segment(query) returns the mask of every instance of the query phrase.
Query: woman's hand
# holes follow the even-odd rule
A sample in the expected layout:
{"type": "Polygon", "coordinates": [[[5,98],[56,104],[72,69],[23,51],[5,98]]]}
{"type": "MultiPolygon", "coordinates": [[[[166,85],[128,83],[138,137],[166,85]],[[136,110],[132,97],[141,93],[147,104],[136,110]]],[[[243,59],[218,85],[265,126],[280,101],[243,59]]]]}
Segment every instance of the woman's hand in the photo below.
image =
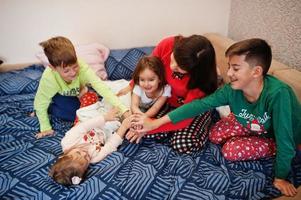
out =
{"type": "Polygon", "coordinates": [[[130,141],[131,143],[135,142],[137,144],[139,143],[146,133],[138,133],[136,129],[135,131],[133,128],[131,128],[126,135],[126,139],[130,141]]]}
{"type": "Polygon", "coordinates": [[[138,114],[133,114],[131,117],[131,130],[127,133],[126,137],[130,142],[134,142],[139,143],[141,139],[147,132],[155,129],[164,124],[171,121],[170,120],[167,114],[163,117],[158,119],[152,119],[148,117],[144,114],[136,113],[138,114]]]}
{"type": "MultiPolygon", "coordinates": [[[[133,115],[131,115],[129,119],[130,119],[130,127],[131,127],[127,134],[126,135],[126,139],[130,141],[131,143],[136,142],[134,143],[139,143],[145,134],[146,133],[136,132],[141,129],[142,129],[142,125],[134,124],[133,122],[135,117],[134,113],[133,115]]],[[[143,116],[144,114],[143,113],[139,114],[139,115],[143,116]]]]}
{"type": "Polygon", "coordinates": [[[54,130],[51,129],[51,130],[44,131],[40,132],[35,135],[36,139],[38,139],[48,136],[53,136],[54,134],[54,130]]]}
{"type": "Polygon", "coordinates": [[[166,115],[161,118],[157,119],[153,119],[148,117],[144,114],[136,113],[138,114],[133,114],[132,121],[133,126],[141,126],[142,128],[143,129],[135,130],[139,133],[144,133],[153,130],[170,121],[169,117],[166,115]]]}
{"type": "Polygon", "coordinates": [[[116,96],[119,96],[117,97],[125,95],[132,90],[131,86],[129,85],[127,86],[116,93],[116,96]]]}
{"type": "Polygon", "coordinates": [[[275,178],[273,184],[278,190],[280,190],[283,195],[291,197],[295,196],[297,194],[297,190],[294,186],[294,185],[287,181],[283,179],[281,179],[275,178]]]}

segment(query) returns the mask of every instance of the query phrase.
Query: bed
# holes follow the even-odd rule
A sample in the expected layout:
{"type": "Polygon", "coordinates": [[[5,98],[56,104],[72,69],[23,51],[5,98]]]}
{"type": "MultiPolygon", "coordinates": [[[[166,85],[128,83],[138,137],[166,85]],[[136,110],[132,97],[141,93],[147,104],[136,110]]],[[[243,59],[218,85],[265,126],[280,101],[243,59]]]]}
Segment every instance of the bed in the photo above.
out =
{"type": "MultiPolygon", "coordinates": [[[[81,185],[65,187],[55,183],[48,175],[49,168],[58,156],[62,153],[60,141],[66,131],[73,125],[69,122],[65,122],[55,118],[51,119],[56,133],[55,137],[48,137],[36,140],[34,136],[39,127],[37,118],[28,116],[33,110],[33,101],[40,77],[44,69],[41,65],[35,64],[22,69],[0,74],[0,176],[0,199],[39,199],[43,200],[52,199],[148,199],[153,200],[174,199],[268,199],[281,195],[272,185],[273,167],[274,158],[268,158],[250,162],[234,162],[226,161],[221,154],[221,146],[208,142],[203,150],[192,155],[180,155],[171,150],[167,145],[155,142],[150,139],[145,139],[139,144],[132,144],[125,140],[118,150],[99,163],[90,165],[86,179],[81,185]]],[[[140,57],[151,52],[152,46],[143,48],[136,48],[116,50],[112,50],[106,62],[106,68],[110,79],[115,80],[123,78],[129,79],[135,65],[140,57]]],[[[289,179],[297,186],[301,184],[301,160],[295,159],[289,179]]]]}

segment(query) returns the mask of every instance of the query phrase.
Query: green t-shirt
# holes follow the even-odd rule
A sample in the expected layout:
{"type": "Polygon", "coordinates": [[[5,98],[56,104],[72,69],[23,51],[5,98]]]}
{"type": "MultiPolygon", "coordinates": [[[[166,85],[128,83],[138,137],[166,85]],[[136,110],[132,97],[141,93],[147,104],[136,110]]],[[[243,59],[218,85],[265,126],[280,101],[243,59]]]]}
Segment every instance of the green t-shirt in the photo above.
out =
{"type": "Polygon", "coordinates": [[[290,87],[273,76],[267,75],[264,80],[264,85],[263,90],[258,100],[253,103],[249,103],[244,96],[242,90],[233,90],[229,84],[228,84],[221,88],[211,95],[200,100],[200,99],[194,101],[188,104],[182,106],[168,114],[169,117],[173,123],[199,115],[208,110],[223,105],[228,105],[238,121],[245,127],[263,137],[267,137],[275,139],[277,148],[275,167],[275,175],[279,178],[286,178],[290,170],[292,158],[295,156],[295,151],[298,144],[301,144],[301,105],[293,91],[290,87]]]}
{"type": "Polygon", "coordinates": [[[124,105],[121,102],[118,98],[102,80],[89,68],[87,64],[80,60],[78,61],[79,67],[79,75],[69,84],[64,81],[59,74],[59,73],[53,70],[49,67],[46,68],[42,75],[37,92],[35,97],[34,104],[34,108],[40,124],[40,131],[52,130],[49,119],[48,114],[48,108],[51,102],[53,97],[58,93],[64,96],[78,96],[80,92],[80,86],[83,86],[89,83],[97,93],[102,96],[109,102],[114,106],[118,107],[122,113],[127,112],[125,111],[130,110],[124,105]]]}

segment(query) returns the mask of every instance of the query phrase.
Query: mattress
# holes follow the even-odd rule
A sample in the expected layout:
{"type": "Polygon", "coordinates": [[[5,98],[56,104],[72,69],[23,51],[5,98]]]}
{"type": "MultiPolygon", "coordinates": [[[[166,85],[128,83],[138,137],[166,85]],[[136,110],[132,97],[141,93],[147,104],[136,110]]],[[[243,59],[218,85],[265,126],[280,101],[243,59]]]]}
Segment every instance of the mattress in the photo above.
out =
{"type": "MultiPolygon", "coordinates": [[[[0,74],[0,192],[1,199],[111,199],[149,199],[153,200],[172,199],[269,199],[280,195],[279,191],[273,187],[273,167],[274,157],[267,158],[256,161],[238,162],[233,162],[225,160],[221,153],[221,146],[208,142],[202,150],[191,155],[181,155],[175,152],[165,143],[158,143],[151,139],[145,139],[139,144],[132,144],[125,140],[119,148],[104,160],[98,163],[90,165],[84,182],[79,185],[67,187],[55,183],[48,175],[49,169],[56,159],[62,152],[60,141],[66,132],[72,126],[72,122],[68,122],[52,117],[51,120],[56,136],[43,138],[38,140],[33,137],[39,128],[37,117],[30,117],[29,113],[33,111],[33,102],[40,78],[44,68],[40,65],[31,65],[24,69],[0,74]]],[[[152,47],[113,50],[106,62],[106,67],[111,81],[123,78],[128,79],[140,57],[151,52],[152,47]]],[[[301,184],[301,160],[296,158],[293,162],[293,167],[289,179],[297,186],[301,184]]]]}

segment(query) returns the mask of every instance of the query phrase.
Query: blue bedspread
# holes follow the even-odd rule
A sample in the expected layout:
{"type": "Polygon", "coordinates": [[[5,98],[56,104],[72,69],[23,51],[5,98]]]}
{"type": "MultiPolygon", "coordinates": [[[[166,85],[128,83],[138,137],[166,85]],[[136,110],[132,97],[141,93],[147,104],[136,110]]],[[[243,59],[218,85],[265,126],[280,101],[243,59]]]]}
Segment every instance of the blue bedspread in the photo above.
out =
{"type": "MultiPolygon", "coordinates": [[[[138,199],[207,199],[267,199],[281,195],[272,185],[273,158],[269,158],[250,162],[230,162],[225,160],[221,154],[220,146],[208,143],[203,150],[193,155],[180,155],[171,150],[167,145],[156,143],[151,140],[145,140],[140,144],[131,144],[125,141],[118,150],[99,163],[90,165],[86,180],[78,186],[64,187],[56,183],[47,175],[51,165],[62,152],[60,141],[66,131],[73,125],[69,122],[65,122],[52,118],[56,135],[38,140],[33,137],[38,130],[38,121],[36,117],[29,117],[28,114],[33,111],[33,100],[43,68],[37,64],[22,70],[0,74],[0,185],[0,199],[39,199],[43,200],[52,199],[127,199],[131,200],[138,199]]],[[[293,170],[289,179],[297,185],[301,185],[301,161],[295,158],[293,170]]],[[[116,67],[123,59],[117,59],[113,62],[116,67]]],[[[137,58],[126,58],[135,63],[142,52],[137,58]]],[[[112,53],[111,60],[116,55],[128,55],[112,53]]],[[[121,74],[115,74],[116,78],[121,74]]]]}

